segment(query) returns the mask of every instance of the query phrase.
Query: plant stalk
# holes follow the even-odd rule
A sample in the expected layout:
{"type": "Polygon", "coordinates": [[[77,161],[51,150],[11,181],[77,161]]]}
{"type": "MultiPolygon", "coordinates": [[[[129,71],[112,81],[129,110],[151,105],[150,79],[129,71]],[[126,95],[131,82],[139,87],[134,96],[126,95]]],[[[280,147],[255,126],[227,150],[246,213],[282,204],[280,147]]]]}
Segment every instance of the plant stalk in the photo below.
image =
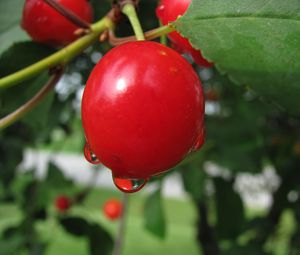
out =
{"type": "Polygon", "coordinates": [[[92,25],[91,26],[91,32],[62,49],[55,53],[30,66],[12,74],[0,79],[0,89],[8,88],[20,83],[21,82],[29,79],[35,76],[39,73],[45,70],[49,69],[58,65],[64,65],[69,62],[80,53],[89,46],[97,40],[99,36],[104,30],[114,28],[114,23],[108,17],[104,17],[104,18],[92,25]]]}
{"type": "MultiPolygon", "coordinates": [[[[164,26],[151,30],[150,30],[144,33],[144,36],[146,40],[151,40],[162,36],[174,31],[175,29],[173,26],[169,25],[165,26],[164,26]]],[[[116,37],[113,31],[111,29],[109,32],[109,41],[111,45],[115,46],[120,45],[127,42],[136,41],[137,39],[137,37],[135,36],[121,37],[116,37]]]]}
{"type": "Polygon", "coordinates": [[[35,107],[45,98],[51,90],[57,83],[60,79],[63,73],[63,69],[61,68],[53,75],[52,75],[48,81],[36,95],[23,105],[13,112],[1,119],[0,120],[0,130],[1,130],[9,126],[14,123],[35,107]]]}
{"type": "Polygon", "coordinates": [[[145,40],[144,34],[139,20],[136,12],[135,5],[130,3],[127,3],[123,6],[122,11],[128,18],[131,24],[137,39],[137,40],[141,41],[145,40]]]}
{"type": "Polygon", "coordinates": [[[46,3],[58,12],[65,17],[75,25],[82,28],[87,29],[91,28],[90,27],[90,24],[84,20],[82,19],[73,12],[70,10],[64,7],[63,5],[56,1],[52,0],[44,0],[45,2],[46,3]]]}
{"type": "Polygon", "coordinates": [[[123,206],[121,219],[120,220],[118,232],[115,241],[114,249],[113,250],[112,255],[121,255],[122,250],[124,242],[126,226],[126,222],[128,213],[129,199],[129,194],[123,193],[122,202],[123,206]]]}

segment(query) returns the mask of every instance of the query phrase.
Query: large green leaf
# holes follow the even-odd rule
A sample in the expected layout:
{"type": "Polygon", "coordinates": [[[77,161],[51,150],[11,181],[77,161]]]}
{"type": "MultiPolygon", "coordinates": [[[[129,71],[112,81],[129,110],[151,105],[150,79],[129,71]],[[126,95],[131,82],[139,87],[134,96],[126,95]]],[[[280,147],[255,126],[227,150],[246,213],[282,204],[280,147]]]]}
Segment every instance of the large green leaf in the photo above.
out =
{"type": "Polygon", "coordinates": [[[216,228],[217,232],[219,238],[224,239],[232,239],[236,237],[241,234],[244,229],[245,225],[245,220],[244,209],[243,204],[240,197],[233,189],[233,182],[228,182],[220,178],[214,178],[215,192],[216,200],[217,224],[216,228]]]}
{"type": "Polygon", "coordinates": [[[91,255],[107,255],[111,254],[113,247],[113,239],[111,235],[104,229],[100,225],[96,224],[91,224],[89,230],[88,236],[89,244],[89,250],[91,255]]]}
{"type": "Polygon", "coordinates": [[[83,218],[79,217],[68,217],[60,219],[60,222],[64,229],[69,233],[75,236],[83,236],[87,235],[90,227],[89,223],[83,218]]]}
{"type": "Polygon", "coordinates": [[[206,175],[203,169],[202,165],[194,165],[190,164],[186,167],[182,169],[184,170],[181,173],[182,178],[185,190],[191,195],[191,197],[197,201],[201,199],[203,196],[205,185],[206,175]]]}
{"type": "MultiPolygon", "coordinates": [[[[52,48],[33,42],[20,42],[14,44],[0,56],[0,77],[8,75],[32,64],[49,55],[54,52],[52,48]]],[[[0,115],[4,116],[10,113],[22,105],[34,96],[46,82],[48,78],[47,72],[43,72],[36,77],[25,82],[23,82],[16,86],[0,91],[0,115]]],[[[40,105],[27,115],[23,120],[27,125],[35,128],[40,131],[46,124],[49,110],[51,106],[53,98],[53,93],[50,93],[40,104],[40,105]]]]}
{"type": "Polygon", "coordinates": [[[166,222],[163,208],[162,204],[161,191],[162,190],[158,189],[150,195],[147,199],[146,201],[144,210],[145,224],[146,229],[151,233],[161,238],[164,238],[166,234],[166,222]]]}
{"type": "Polygon", "coordinates": [[[194,47],[202,50],[203,55],[209,60],[215,63],[216,67],[223,73],[228,73],[231,79],[237,83],[251,86],[256,92],[273,100],[293,114],[300,115],[299,99],[300,93],[300,0],[245,0],[241,1],[233,0],[193,0],[191,5],[186,14],[175,23],[177,30],[190,40],[194,47]]]}
{"type": "Polygon", "coordinates": [[[22,13],[22,9],[24,4],[24,0],[12,0],[6,1],[2,0],[0,3],[0,53],[7,48],[14,42],[15,42],[26,39],[28,37],[25,32],[21,29],[20,24],[21,17],[22,13]]]}
{"type": "Polygon", "coordinates": [[[65,189],[71,186],[72,185],[72,181],[71,181],[65,177],[62,171],[58,166],[51,162],[50,162],[48,166],[48,169],[46,183],[52,187],[52,188],[59,189],[65,189]]]}

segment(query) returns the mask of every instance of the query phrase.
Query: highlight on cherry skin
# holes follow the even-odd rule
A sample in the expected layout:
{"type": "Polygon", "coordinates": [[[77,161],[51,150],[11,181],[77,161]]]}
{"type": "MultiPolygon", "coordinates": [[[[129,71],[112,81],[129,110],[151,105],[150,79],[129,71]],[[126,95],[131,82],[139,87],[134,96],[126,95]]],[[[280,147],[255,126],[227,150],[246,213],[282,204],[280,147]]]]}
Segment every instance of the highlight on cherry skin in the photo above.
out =
{"type": "MultiPolygon", "coordinates": [[[[161,21],[163,25],[167,25],[167,24],[176,20],[180,16],[184,15],[190,4],[192,0],[161,0],[160,4],[156,10],[156,15],[161,21]]],[[[205,67],[210,67],[214,65],[209,62],[204,58],[199,50],[194,49],[187,39],[182,37],[178,32],[173,32],[169,34],[168,33],[168,37],[171,41],[175,49],[181,53],[188,53],[193,58],[194,62],[200,66],[205,67]]]]}
{"type": "Polygon", "coordinates": [[[103,207],[103,212],[106,217],[107,218],[113,221],[118,219],[121,217],[123,210],[123,206],[120,200],[113,198],[106,201],[103,207]]]}
{"type": "Polygon", "coordinates": [[[204,141],[204,98],[200,80],[191,65],[178,53],[172,49],[158,43],[149,41],[138,41],[123,44],[112,49],[100,60],[93,70],[87,82],[82,99],[82,122],[88,146],[88,159],[92,153],[96,157],[92,160],[97,160],[107,167],[111,169],[115,185],[123,192],[131,193],[140,190],[151,176],[155,176],[168,170],[178,164],[191,152],[200,149],[204,141]]]}
{"type": "MultiPolygon", "coordinates": [[[[42,0],[26,0],[24,5],[21,25],[24,30],[30,35],[33,40],[38,42],[48,44],[53,46],[60,47],[67,45],[77,39],[78,37],[74,32],[79,28],[52,7],[42,0]]],[[[91,6],[88,0],[55,0],[60,4],[69,10],[88,23],[92,22],[93,15],[93,11],[91,6]]]]}

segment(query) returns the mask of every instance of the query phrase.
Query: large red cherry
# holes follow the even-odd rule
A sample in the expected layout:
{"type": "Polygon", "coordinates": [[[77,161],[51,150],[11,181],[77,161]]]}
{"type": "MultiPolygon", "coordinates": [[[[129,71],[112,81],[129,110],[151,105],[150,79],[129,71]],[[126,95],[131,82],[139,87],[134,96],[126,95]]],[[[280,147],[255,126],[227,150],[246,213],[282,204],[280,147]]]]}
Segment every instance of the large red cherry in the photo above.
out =
{"type": "MultiPolygon", "coordinates": [[[[156,14],[163,24],[166,25],[170,22],[175,21],[180,15],[184,15],[192,0],[162,0],[159,6],[157,7],[156,14]]],[[[173,32],[168,35],[169,39],[173,42],[178,50],[182,53],[189,53],[194,60],[199,66],[210,67],[213,65],[210,63],[202,56],[200,51],[193,48],[187,39],[182,37],[179,33],[173,32]]]]}
{"type": "Polygon", "coordinates": [[[197,75],[189,63],[177,52],[156,42],[139,41],[124,44],[113,49],[102,58],[91,73],[84,92],[82,104],[82,120],[86,138],[91,150],[102,163],[112,170],[116,186],[126,192],[133,192],[141,188],[149,177],[159,174],[175,166],[192,151],[198,149],[203,144],[204,128],[204,99],[200,81],[197,75]]]}
{"type": "MultiPolygon", "coordinates": [[[[26,32],[30,35],[33,40],[39,42],[49,44],[55,46],[64,46],[74,41],[78,37],[73,33],[79,28],[57,11],[50,6],[43,0],[26,0],[24,5],[22,21],[21,25],[26,32]]],[[[71,11],[79,17],[89,23],[92,21],[92,10],[91,6],[87,0],[55,0],[67,9],[71,11]]]]}

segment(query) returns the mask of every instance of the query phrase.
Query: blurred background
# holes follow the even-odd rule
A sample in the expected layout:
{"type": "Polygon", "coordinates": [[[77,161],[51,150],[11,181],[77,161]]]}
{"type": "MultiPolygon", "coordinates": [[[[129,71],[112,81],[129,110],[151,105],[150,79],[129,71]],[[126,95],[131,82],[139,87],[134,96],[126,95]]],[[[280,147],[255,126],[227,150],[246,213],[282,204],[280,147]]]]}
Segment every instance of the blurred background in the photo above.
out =
{"type": "MultiPolygon", "coordinates": [[[[300,205],[299,201],[300,183],[300,119],[289,116],[273,103],[261,97],[246,86],[237,86],[214,68],[202,68],[193,63],[189,56],[185,56],[195,68],[202,82],[206,100],[206,143],[201,150],[193,154],[171,171],[150,181],[145,188],[129,197],[126,227],[122,238],[124,242],[122,254],[166,254],[215,255],[219,254],[238,255],[259,255],[268,254],[277,255],[300,255],[300,205]]],[[[112,221],[106,217],[103,207],[107,199],[116,198],[122,202],[123,196],[113,184],[110,170],[100,165],[94,166],[88,163],[83,156],[84,136],[81,124],[80,108],[82,95],[86,81],[92,68],[111,47],[108,42],[95,44],[87,49],[71,63],[55,89],[42,104],[12,126],[0,131],[0,255],[23,254],[46,255],[73,254],[110,254],[115,241],[118,237],[120,219],[112,221]],[[71,205],[62,210],[57,204],[57,199],[62,196],[68,198],[71,205]]],[[[24,0],[0,1],[0,22],[9,19],[10,26],[0,25],[0,78],[37,61],[42,54],[49,55],[52,49],[43,49],[33,43],[12,46],[13,42],[30,42],[29,38],[19,26],[24,0]]],[[[0,117],[5,116],[30,98],[45,83],[46,73],[21,85],[0,92],[0,117]]],[[[141,0],[138,12],[144,31],[160,26],[154,13],[159,1],[151,0],[141,0]]],[[[110,10],[111,0],[91,0],[97,20],[110,10]]],[[[118,27],[116,32],[118,36],[132,35],[131,27],[125,19],[118,27]]]]}

